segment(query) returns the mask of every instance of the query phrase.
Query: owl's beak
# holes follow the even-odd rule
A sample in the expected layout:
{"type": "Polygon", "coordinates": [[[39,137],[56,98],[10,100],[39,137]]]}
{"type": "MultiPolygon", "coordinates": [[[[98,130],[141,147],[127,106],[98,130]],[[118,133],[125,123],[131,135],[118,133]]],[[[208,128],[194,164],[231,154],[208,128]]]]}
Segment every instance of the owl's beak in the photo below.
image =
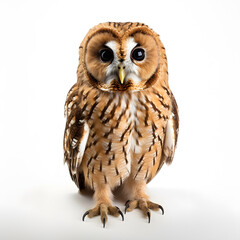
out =
{"type": "Polygon", "coordinates": [[[122,85],[124,83],[125,73],[124,67],[125,69],[125,67],[121,65],[122,66],[117,67],[119,68],[119,78],[122,85]]]}

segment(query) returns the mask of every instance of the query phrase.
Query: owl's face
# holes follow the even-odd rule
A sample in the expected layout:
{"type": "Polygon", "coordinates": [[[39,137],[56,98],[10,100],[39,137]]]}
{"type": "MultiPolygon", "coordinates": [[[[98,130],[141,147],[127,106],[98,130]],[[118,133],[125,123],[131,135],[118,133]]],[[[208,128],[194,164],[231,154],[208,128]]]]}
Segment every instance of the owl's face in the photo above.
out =
{"type": "Polygon", "coordinates": [[[160,47],[160,41],[157,35],[150,29],[144,25],[130,27],[123,23],[114,24],[115,28],[109,24],[97,25],[98,29],[89,30],[91,33],[85,41],[83,49],[83,55],[86,73],[91,83],[96,87],[104,91],[127,91],[140,90],[145,88],[157,78],[160,70],[161,54],[160,47]]]}

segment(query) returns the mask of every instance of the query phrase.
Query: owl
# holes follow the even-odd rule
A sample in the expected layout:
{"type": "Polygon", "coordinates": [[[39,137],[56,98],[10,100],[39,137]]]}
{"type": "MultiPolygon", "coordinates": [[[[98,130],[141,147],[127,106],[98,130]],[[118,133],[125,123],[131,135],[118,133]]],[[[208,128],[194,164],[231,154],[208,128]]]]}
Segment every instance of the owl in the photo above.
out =
{"type": "Polygon", "coordinates": [[[150,223],[150,210],[161,210],[164,215],[164,210],[162,206],[149,200],[149,196],[146,193],[146,186],[160,170],[164,163],[168,164],[172,162],[177,142],[179,121],[177,104],[168,84],[168,67],[165,49],[158,35],[145,24],[128,22],[124,23],[112,22],[98,24],[89,31],[79,47],[79,64],[77,72],[77,81],[68,93],[65,105],[66,124],[64,136],[64,160],[68,165],[70,174],[72,179],[80,190],[88,189],[92,191],[97,205],[85,213],[82,218],[100,216],[104,228],[108,215],[124,217],[122,211],[112,203],[113,192],[119,192],[127,201],[125,205],[125,213],[139,207],[150,223]]]}

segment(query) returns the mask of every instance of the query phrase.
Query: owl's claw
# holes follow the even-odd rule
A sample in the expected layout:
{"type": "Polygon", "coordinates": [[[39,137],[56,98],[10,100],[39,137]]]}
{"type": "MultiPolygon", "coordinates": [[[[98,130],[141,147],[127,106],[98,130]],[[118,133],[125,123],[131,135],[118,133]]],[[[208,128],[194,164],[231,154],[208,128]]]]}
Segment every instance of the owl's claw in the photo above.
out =
{"type": "Polygon", "coordinates": [[[103,221],[103,228],[105,228],[106,218],[103,218],[102,223],[103,221]]]}
{"type": "Polygon", "coordinates": [[[164,214],[164,208],[160,205],[158,205],[159,209],[161,209],[162,213],[163,216],[164,214]]]}
{"type": "Polygon", "coordinates": [[[122,212],[121,211],[117,206],[113,206],[108,204],[100,203],[102,204],[98,204],[96,207],[85,212],[82,218],[83,222],[85,218],[87,215],[90,219],[91,218],[95,216],[100,216],[103,224],[103,228],[105,228],[106,224],[108,218],[107,217],[108,214],[116,217],[120,216],[122,217],[122,221],[124,221],[124,217],[122,212]]]}
{"type": "Polygon", "coordinates": [[[125,204],[125,215],[127,211],[127,210],[129,207],[130,200],[127,200],[125,204]]]}
{"type": "Polygon", "coordinates": [[[89,213],[89,211],[86,211],[83,216],[82,219],[83,222],[85,218],[89,213]]]}
{"type": "Polygon", "coordinates": [[[164,210],[162,206],[158,204],[152,202],[144,199],[136,199],[134,200],[128,200],[125,204],[125,214],[127,211],[129,212],[136,208],[139,208],[148,219],[148,223],[150,223],[151,219],[151,214],[149,210],[152,209],[150,210],[158,211],[160,208],[162,212],[162,216],[164,214],[164,210]]]}
{"type": "Polygon", "coordinates": [[[122,217],[122,221],[124,221],[124,216],[121,210],[116,206],[115,206],[118,210],[118,212],[121,216],[122,217]]]}
{"type": "Polygon", "coordinates": [[[148,222],[149,224],[150,222],[151,215],[149,211],[147,212],[148,222]]]}

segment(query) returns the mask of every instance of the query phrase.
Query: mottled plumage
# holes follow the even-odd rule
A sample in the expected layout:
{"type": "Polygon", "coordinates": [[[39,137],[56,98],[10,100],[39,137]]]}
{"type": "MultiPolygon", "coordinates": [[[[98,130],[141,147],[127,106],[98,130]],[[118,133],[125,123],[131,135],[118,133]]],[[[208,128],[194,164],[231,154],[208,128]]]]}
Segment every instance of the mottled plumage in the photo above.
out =
{"type": "Polygon", "coordinates": [[[95,192],[94,196],[97,202],[97,206],[86,213],[90,217],[100,214],[104,226],[108,213],[117,216],[122,213],[118,208],[112,206],[111,197],[111,191],[121,186],[122,192],[128,201],[125,209],[129,211],[138,206],[150,218],[149,208],[155,210],[162,206],[150,202],[145,192],[145,186],[157,173],[164,163],[171,163],[173,158],[178,136],[178,110],[176,102],[168,84],[168,70],[165,49],[157,34],[146,25],[138,23],[109,23],[98,24],[88,32],[79,49],[79,65],[77,73],[78,78],[77,82],[69,91],[65,106],[65,111],[67,118],[64,139],[64,156],[72,178],[80,189],[89,188],[95,192]]]}

